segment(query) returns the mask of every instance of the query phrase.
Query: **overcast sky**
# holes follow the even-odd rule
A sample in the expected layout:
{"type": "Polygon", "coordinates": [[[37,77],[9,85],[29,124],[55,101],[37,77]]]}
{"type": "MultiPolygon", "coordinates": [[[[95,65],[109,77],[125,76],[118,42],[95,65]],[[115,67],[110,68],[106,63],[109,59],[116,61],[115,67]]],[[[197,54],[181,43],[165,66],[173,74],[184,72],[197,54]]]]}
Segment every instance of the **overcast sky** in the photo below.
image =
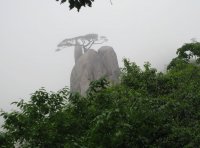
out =
{"type": "Polygon", "coordinates": [[[11,108],[9,104],[13,101],[17,101],[21,98],[28,99],[30,94],[41,87],[45,87],[49,90],[55,91],[69,85],[70,74],[74,63],[73,48],[68,48],[59,52],[55,52],[56,47],[59,42],[66,38],[73,37],[90,33],[95,33],[106,36],[110,40],[105,45],[113,46],[117,54],[120,66],[122,66],[122,59],[125,57],[141,66],[146,61],[151,62],[154,67],[163,70],[171,59],[175,56],[176,49],[193,38],[200,39],[200,0],[112,0],[114,5],[110,5],[109,0],[96,0],[92,8],[82,8],[79,13],[75,10],[69,11],[68,4],[61,5],[54,0],[1,0],[0,3],[0,108],[7,110],[11,108]]]}

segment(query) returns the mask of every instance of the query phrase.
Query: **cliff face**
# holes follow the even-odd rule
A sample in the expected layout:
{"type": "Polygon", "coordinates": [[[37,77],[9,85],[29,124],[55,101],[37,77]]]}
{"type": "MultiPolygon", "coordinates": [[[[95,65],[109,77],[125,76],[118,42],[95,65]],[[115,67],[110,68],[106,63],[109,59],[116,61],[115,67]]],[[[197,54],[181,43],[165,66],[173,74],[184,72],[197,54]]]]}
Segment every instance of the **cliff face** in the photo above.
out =
{"type": "Polygon", "coordinates": [[[85,95],[85,93],[88,88],[91,81],[96,80],[104,76],[113,83],[118,83],[118,79],[120,72],[119,68],[116,54],[113,49],[112,47],[107,46],[103,46],[96,52],[97,51],[91,49],[89,50],[78,58],[76,58],[75,66],[73,68],[71,73],[70,84],[70,88],[72,92],[78,92],[82,95],[85,95]]]}

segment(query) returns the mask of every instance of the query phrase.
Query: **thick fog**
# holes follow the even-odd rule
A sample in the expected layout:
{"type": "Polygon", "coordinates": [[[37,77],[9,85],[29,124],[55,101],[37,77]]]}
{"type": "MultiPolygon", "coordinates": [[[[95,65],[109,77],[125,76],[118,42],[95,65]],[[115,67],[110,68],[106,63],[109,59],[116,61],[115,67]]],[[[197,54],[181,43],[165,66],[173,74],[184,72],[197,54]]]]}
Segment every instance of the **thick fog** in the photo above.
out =
{"type": "Polygon", "coordinates": [[[113,47],[117,54],[120,66],[123,67],[122,58],[128,58],[141,66],[145,61],[149,61],[153,67],[163,70],[169,62],[175,55],[176,49],[193,38],[200,39],[200,0],[112,0],[113,4],[112,6],[109,0],[95,0],[92,8],[82,8],[79,13],[75,10],[69,11],[68,4],[61,5],[54,0],[15,0],[11,1],[5,0],[1,0],[0,3],[0,108],[6,111],[11,109],[10,102],[17,101],[21,98],[28,100],[31,93],[44,86],[47,90],[55,91],[69,85],[70,73],[74,63],[73,48],[67,48],[59,52],[55,52],[56,47],[63,39],[91,33],[97,33],[105,36],[110,40],[103,45],[108,45],[113,47]]]}

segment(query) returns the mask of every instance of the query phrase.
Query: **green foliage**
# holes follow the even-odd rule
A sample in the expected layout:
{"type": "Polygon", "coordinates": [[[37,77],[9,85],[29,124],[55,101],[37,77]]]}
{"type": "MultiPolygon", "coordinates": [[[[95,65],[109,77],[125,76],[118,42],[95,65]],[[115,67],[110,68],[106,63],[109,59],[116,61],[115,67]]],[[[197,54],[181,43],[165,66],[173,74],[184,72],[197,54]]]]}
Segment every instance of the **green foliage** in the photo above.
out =
{"type": "Polygon", "coordinates": [[[70,9],[71,9],[75,8],[79,11],[83,5],[84,7],[87,6],[91,7],[92,6],[92,2],[94,2],[94,0],[55,0],[58,1],[62,4],[62,3],[69,2],[70,6],[69,4],[70,9]]]}
{"type": "Polygon", "coordinates": [[[197,63],[199,63],[200,61],[200,42],[195,42],[191,43],[188,43],[184,45],[180,48],[177,50],[178,58],[181,58],[186,60],[187,61],[188,61],[193,58],[194,58],[197,63]]]}
{"type": "Polygon", "coordinates": [[[167,68],[168,70],[171,69],[176,68],[177,70],[177,67],[183,67],[188,64],[191,63],[196,64],[196,65],[200,64],[200,42],[195,41],[191,43],[188,43],[184,44],[181,48],[177,49],[176,55],[177,54],[178,56],[171,61],[167,68]]]}
{"type": "Polygon", "coordinates": [[[14,145],[10,139],[11,139],[11,136],[10,138],[6,132],[1,132],[0,130],[0,147],[3,148],[9,148],[7,147],[12,148],[14,147],[14,145]]]}
{"type": "Polygon", "coordinates": [[[57,93],[47,93],[43,88],[32,94],[30,101],[26,103],[22,100],[19,102],[12,102],[21,110],[17,111],[14,111],[10,113],[2,112],[1,116],[2,115],[5,119],[5,123],[3,127],[7,132],[6,134],[10,137],[11,143],[17,142],[23,145],[27,145],[29,147],[55,147],[64,141],[62,134],[65,128],[63,124],[63,119],[65,116],[65,112],[63,112],[66,102],[65,102],[68,95],[68,90],[65,88],[57,93]]]}
{"type": "Polygon", "coordinates": [[[188,62],[177,56],[170,64],[169,68],[166,73],[162,73],[151,67],[150,63],[146,63],[143,69],[124,58],[124,67],[122,70],[121,83],[112,87],[104,78],[91,82],[86,96],[81,96],[77,93],[70,93],[66,88],[56,93],[49,93],[41,89],[32,94],[29,102],[20,101],[13,103],[18,106],[19,110],[8,113],[2,112],[5,122],[3,126],[6,132],[0,135],[0,139],[1,147],[13,147],[15,143],[19,143],[21,147],[26,147],[71,148],[90,148],[97,147],[101,148],[108,147],[108,148],[121,147],[199,147],[200,143],[200,89],[200,68],[197,64],[188,62]]]}
{"type": "MultiPolygon", "coordinates": [[[[199,107],[200,105],[200,90],[199,92],[200,84],[200,67],[194,63],[190,63],[178,58],[175,59],[173,64],[165,74],[161,73],[155,73],[155,69],[148,68],[147,69],[145,65],[145,70],[143,71],[137,66],[133,63],[126,60],[125,61],[126,66],[123,70],[122,81],[122,85],[128,88],[132,88],[143,95],[149,97],[148,100],[157,99],[155,100],[160,101],[159,107],[165,110],[163,114],[158,110],[157,111],[161,113],[156,120],[157,123],[154,123],[155,128],[161,120],[163,116],[165,121],[161,125],[165,127],[166,123],[168,133],[161,134],[161,144],[158,140],[158,143],[156,142],[155,146],[180,147],[197,147],[200,141],[198,131],[200,131],[199,125],[200,113],[199,107]]],[[[155,112],[150,120],[156,117],[156,113],[155,112]]],[[[153,104],[147,104],[151,106],[156,104],[154,101],[153,104]]],[[[155,139],[159,140],[160,136],[155,139]]],[[[153,110],[150,108],[149,112],[153,110]]],[[[158,132],[156,135],[160,135],[158,132]]],[[[150,146],[149,142],[147,145],[150,146]]]]}

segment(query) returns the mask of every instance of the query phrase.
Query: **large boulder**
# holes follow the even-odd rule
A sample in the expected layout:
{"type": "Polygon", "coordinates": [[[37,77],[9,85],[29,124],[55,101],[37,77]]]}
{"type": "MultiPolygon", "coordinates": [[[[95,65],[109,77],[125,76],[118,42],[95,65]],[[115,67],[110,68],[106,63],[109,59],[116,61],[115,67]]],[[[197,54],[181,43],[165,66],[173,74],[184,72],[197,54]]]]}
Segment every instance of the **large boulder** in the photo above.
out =
{"type": "Polygon", "coordinates": [[[113,83],[118,83],[119,79],[120,70],[119,67],[116,53],[115,52],[112,47],[108,46],[105,46],[101,47],[98,51],[98,55],[100,56],[103,66],[106,71],[106,75],[108,79],[109,80],[113,83]]]}
{"type": "Polygon", "coordinates": [[[108,78],[112,83],[117,83],[120,71],[119,73],[119,68],[118,64],[117,57],[112,47],[106,46],[100,48],[97,53],[96,51],[91,49],[87,51],[87,52],[79,57],[76,61],[75,65],[72,70],[70,80],[70,88],[72,92],[78,92],[82,95],[85,95],[85,93],[88,88],[91,81],[100,79],[100,78],[104,76],[108,78]]]}

